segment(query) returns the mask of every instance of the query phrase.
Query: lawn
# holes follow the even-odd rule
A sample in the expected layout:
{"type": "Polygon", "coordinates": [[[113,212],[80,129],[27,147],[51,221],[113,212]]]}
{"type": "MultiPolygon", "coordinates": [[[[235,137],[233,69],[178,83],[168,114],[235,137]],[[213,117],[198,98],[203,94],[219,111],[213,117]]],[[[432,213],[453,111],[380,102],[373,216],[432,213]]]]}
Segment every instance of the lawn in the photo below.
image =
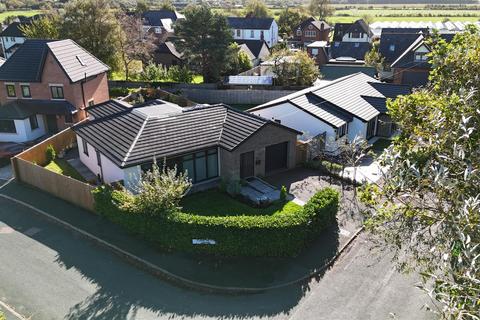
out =
{"type": "Polygon", "coordinates": [[[182,200],[181,204],[183,212],[197,215],[220,216],[256,215],[273,215],[294,212],[300,210],[302,207],[292,202],[288,202],[284,204],[280,203],[275,203],[266,208],[254,208],[235,199],[226,194],[216,190],[209,190],[211,191],[200,192],[186,197],[182,200]]]}
{"type": "Polygon", "coordinates": [[[28,17],[33,16],[37,14],[39,14],[43,12],[42,10],[24,10],[26,11],[20,10],[16,10],[18,11],[7,11],[0,13],[0,22],[3,22],[7,17],[12,16],[24,16],[28,17]]]}
{"type": "Polygon", "coordinates": [[[55,159],[47,165],[44,167],[49,170],[75,179],[84,182],[86,182],[84,178],[65,160],[63,159],[55,159]]]}

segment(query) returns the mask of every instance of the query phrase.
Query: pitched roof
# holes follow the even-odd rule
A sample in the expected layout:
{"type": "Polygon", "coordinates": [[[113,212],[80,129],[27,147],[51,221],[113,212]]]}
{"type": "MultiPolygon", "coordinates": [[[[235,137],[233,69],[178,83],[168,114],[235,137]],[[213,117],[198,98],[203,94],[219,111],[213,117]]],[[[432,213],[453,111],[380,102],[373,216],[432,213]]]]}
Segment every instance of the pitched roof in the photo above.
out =
{"type": "Polygon", "coordinates": [[[174,44],[172,42],[168,41],[160,44],[159,45],[156,51],[158,53],[172,54],[174,56],[179,59],[182,59],[182,54],[177,51],[174,44]]]}
{"type": "Polygon", "coordinates": [[[275,125],[299,134],[299,132],[271,121],[222,105],[201,105],[190,108],[182,108],[176,105],[160,100],[155,101],[101,117],[89,122],[74,127],[75,132],[99,150],[113,162],[120,167],[127,167],[148,162],[154,157],[170,157],[205,148],[218,146],[231,151],[259,130],[266,125],[275,125]]]}
{"type": "Polygon", "coordinates": [[[366,54],[371,48],[371,44],[367,42],[348,42],[338,41],[334,42],[330,48],[331,56],[334,59],[345,57],[349,57],[354,58],[357,60],[364,60],[366,54]]]}
{"type": "Polygon", "coordinates": [[[5,104],[0,106],[0,119],[24,119],[34,114],[57,115],[63,115],[75,113],[76,109],[70,102],[66,101],[50,100],[28,99],[19,99],[10,101],[5,104]]]}
{"type": "Polygon", "coordinates": [[[322,86],[315,86],[274,100],[254,108],[247,110],[251,112],[283,103],[291,103],[308,112],[316,115],[326,122],[334,126],[341,124],[340,120],[349,121],[345,115],[354,116],[364,121],[368,121],[372,119],[381,112],[377,109],[378,105],[378,101],[373,105],[364,98],[366,97],[386,100],[388,96],[384,95],[384,93],[392,97],[395,90],[399,92],[404,92],[405,86],[399,86],[403,89],[394,89],[392,88],[400,85],[390,84],[383,84],[386,86],[393,86],[388,91],[384,86],[375,88],[379,81],[362,73],[357,73],[336,80],[322,86]],[[314,113],[315,104],[311,104],[307,106],[295,103],[299,98],[311,94],[329,103],[328,108],[322,108],[314,113]]]}
{"type": "Polygon", "coordinates": [[[425,45],[425,37],[420,34],[402,54],[391,64],[391,67],[404,68],[429,68],[430,66],[427,61],[419,62],[414,61],[415,50],[419,49],[423,45],[425,45]]]}
{"type": "Polygon", "coordinates": [[[392,63],[417,39],[420,33],[425,34],[429,32],[428,28],[383,28],[380,39],[379,51],[385,59],[385,63],[392,63]]]}
{"type": "Polygon", "coordinates": [[[151,10],[147,11],[142,14],[142,17],[147,25],[154,26],[163,26],[162,19],[169,19],[174,22],[178,19],[182,19],[186,17],[185,16],[176,11],[172,11],[164,9],[160,9],[162,10],[151,10]]]}
{"type": "Polygon", "coordinates": [[[241,17],[227,17],[227,21],[231,28],[236,29],[255,29],[266,30],[270,29],[271,26],[274,21],[274,19],[273,18],[269,18],[241,17]]]}
{"type": "Polygon", "coordinates": [[[360,72],[372,77],[376,75],[376,69],[373,67],[362,65],[353,65],[331,64],[328,64],[320,66],[320,72],[322,76],[322,79],[327,80],[334,80],[350,75],[360,72]]]}
{"type": "Polygon", "coordinates": [[[100,118],[110,116],[115,114],[126,110],[132,107],[131,105],[125,102],[116,99],[112,99],[102,103],[91,106],[86,108],[86,110],[89,114],[95,118],[100,118]]]}
{"type": "Polygon", "coordinates": [[[109,70],[109,67],[95,57],[70,39],[57,41],[47,40],[27,39],[15,52],[0,68],[0,80],[11,81],[40,82],[42,77],[44,62],[49,52],[53,55],[72,83],[94,75],[100,74],[109,70]]]}
{"type": "Polygon", "coordinates": [[[241,45],[245,44],[251,52],[255,57],[256,58],[261,58],[259,56],[263,48],[266,47],[268,51],[268,46],[264,40],[245,40],[235,39],[237,40],[233,40],[240,45],[241,45]]]}
{"type": "Polygon", "coordinates": [[[19,22],[12,22],[11,24],[7,26],[7,28],[0,33],[0,37],[25,37],[24,33],[21,31],[20,26],[25,25],[23,22],[23,24],[19,22]]]}
{"type": "Polygon", "coordinates": [[[374,35],[373,34],[370,28],[366,22],[362,19],[359,19],[352,23],[336,23],[334,27],[334,32],[333,41],[342,41],[344,35],[351,32],[362,32],[366,33],[370,36],[374,35]]]}
{"type": "Polygon", "coordinates": [[[321,27],[322,23],[324,27],[323,31],[324,30],[327,30],[332,28],[324,21],[317,20],[317,19],[313,17],[309,17],[309,18],[303,21],[296,27],[295,26],[295,30],[300,28],[301,29],[303,30],[304,28],[310,24],[311,24],[317,28],[318,30],[322,30],[321,27]]]}

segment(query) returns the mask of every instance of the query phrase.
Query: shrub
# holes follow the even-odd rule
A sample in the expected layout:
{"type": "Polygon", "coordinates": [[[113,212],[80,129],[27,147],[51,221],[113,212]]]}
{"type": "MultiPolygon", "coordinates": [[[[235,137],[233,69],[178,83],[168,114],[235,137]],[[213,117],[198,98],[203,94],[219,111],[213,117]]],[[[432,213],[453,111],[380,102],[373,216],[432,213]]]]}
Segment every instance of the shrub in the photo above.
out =
{"type": "Polygon", "coordinates": [[[282,202],[286,202],[287,196],[287,190],[285,186],[282,186],[280,192],[280,201],[282,202]]]}
{"type": "Polygon", "coordinates": [[[192,252],[201,252],[219,255],[232,256],[290,256],[298,254],[314,237],[334,222],[338,206],[338,194],[335,190],[328,188],[319,191],[300,211],[272,215],[250,216],[245,215],[229,216],[207,216],[184,213],[179,210],[166,214],[153,217],[147,213],[134,211],[125,209],[122,204],[131,200],[129,195],[106,186],[102,186],[94,190],[95,206],[97,212],[125,228],[130,232],[139,235],[162,249],[192,252]],[[192,239],[211,239],[216,241],[216,245],[192,245],[192,239]]]}
{"type": "Polygon", "coordinates": [[[115,98],[118,97],[127,96],[129,93],[129,89],[127,88],[117,87],[113,87],[109,89],[110,96],[115,98]]]}
{"type": "Polygon", "coordinates": [[[165,69],[162,65],[158,65],[152,62],[150,62],[146,67],[145,65],[144,69],[140,75],[141,80],[146,81],[158,81],[165,80],[167,77],[167,73],[165,69]]]}
{"type": "Polygon", "coordinates": [[[171,66],[168,71],[168,78],[175,82],[184,83],[190,83],[192,82],[194,77],[192,72],[185,66],[179,67],[181,66],[171,66]]]}
{"type": "Polygon", "coordinates": [[[55,160],[56,156],[56,152],[53,146],[51,144],[47,146],[45,153],[46,153],[46,157],[47,163],[49,163],[55,160]]]}

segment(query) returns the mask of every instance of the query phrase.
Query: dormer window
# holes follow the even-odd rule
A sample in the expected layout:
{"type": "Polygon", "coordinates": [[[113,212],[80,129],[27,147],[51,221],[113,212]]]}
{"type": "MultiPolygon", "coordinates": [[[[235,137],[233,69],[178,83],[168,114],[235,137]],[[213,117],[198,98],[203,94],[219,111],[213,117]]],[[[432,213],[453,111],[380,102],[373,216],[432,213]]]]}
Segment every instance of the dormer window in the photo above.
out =
{"type": "Polygon", "coordinates": [[[389,51],[393,52],[394,50],[395,52],[395,44],[391,44],[389,47],[389,51]]]}
{"type": "Polygon", "coordinates": [[[421,52],[417,52],[414,57],[414,61],[419,62],[423,62],[427,61],[427,57],[426,53],[421,52]]]}
{"type": "Polygon", "coordinates": [[[250,38],[254,38],[254,30],[251,30],[250,33],[250,38]]]}

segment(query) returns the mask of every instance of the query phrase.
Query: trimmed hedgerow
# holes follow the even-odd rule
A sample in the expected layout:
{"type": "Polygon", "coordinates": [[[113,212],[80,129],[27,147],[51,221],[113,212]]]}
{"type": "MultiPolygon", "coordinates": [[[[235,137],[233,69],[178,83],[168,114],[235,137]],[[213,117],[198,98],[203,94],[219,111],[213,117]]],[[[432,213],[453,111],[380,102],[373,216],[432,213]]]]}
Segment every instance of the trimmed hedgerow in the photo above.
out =
{"type": "Polygon", "coordinates": [[[319,191],[304,207],[296,212],[290,212],[274,215],[250,216],[246,215],[234,216],[209,216],[190,214],[179,211],[154,217],[141,213],[136,213],[122,209],[122,204],[128,200],[123,193],[104,186],[97,188],[94,192],[96,210],[100,214],[125,228],[130,232],[139,235],[162,249],[192,252],[202,252],[212,254],[230,256],[290,256],[298,254],[313,238],[336,221],[336,215],[338,208],[338,192],[329,188],[319,191]],[[192,239],[210,239],[215,241],[216,245],[192,245],[192,239]]]}

